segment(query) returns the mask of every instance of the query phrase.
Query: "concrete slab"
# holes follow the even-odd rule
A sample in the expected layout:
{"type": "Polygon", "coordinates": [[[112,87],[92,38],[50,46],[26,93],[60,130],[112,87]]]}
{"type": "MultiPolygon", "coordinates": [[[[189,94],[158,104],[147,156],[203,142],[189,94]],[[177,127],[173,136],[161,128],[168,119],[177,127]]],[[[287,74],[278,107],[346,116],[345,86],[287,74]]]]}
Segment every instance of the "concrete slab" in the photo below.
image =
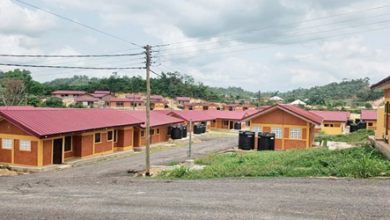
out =
{"type": "Polygon", "coordinates": [[[376,148],[377,150],[383,154],[386,158],[390,160],[390,145],[386,143],[382,140],[377,140],[374,136],[370,136],[368,137],[372,147],[376,148]]]}

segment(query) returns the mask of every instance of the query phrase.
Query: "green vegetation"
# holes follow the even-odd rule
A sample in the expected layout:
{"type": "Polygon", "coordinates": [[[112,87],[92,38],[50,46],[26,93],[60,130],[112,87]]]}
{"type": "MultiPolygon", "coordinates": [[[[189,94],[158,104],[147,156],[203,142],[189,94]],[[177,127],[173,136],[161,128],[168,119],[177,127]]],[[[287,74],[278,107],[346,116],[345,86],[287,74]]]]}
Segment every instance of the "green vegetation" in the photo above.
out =
{"type": "Polygon", "coordinates": [[[268,151],[222,154],[212,154],[196,160],[197,164],[207,165],[203,170],[193,170],[189,171],[184,168],[177,168],[172,171],[165,171],[160,176],[164,178],[202,179],[211,178],[240,177],[308,177],[312,176],[316,177],[331,176],[341,177],[364,178],[380,176],[390,176],[390,162],[381,154],[369,146],[358,147],[342,150],[337,150],[331,151],[324,147],[301,150],[283,151],[268,151]]]}
{"type": "Polygon", "coordinates": [[[168,163],[168,166],[174,166],[180,164],[176,161],[170,161],[172,162],[168,163]]]}
{"type": "Polygon", "coordinates": [[[8,169],[9,171],[10,167],[9,165],[8,165],[0,165],[0,169],[8,169]]]}
{"type": "Polygon", "coordinates": [[[371,105],[366,104],[367,101],[376,100],[384,95],[383,91],[379,90],[370,91],[370,85],[369,78],[367,77],[363,79],[356,79],[349,80],[345,79],[339,83],[334,82],[323,86],[318,86],[307,89],[300,88],[290,91],[281,93],[277,92],[273,92],[263,93],[264,96],[270,97],[276,95],[282,97],[285,101],[287,103],[291,102],[297,99],[305,100],[306,99],[305,103],[312,105],[319,105],[326,106],[326,109],[331,110],[336,107],[341,108],[346,106],[350,106],[353,108],[361,106],[362,107],[367,106],[369,109],[371,105]]]}
{"type": "MultiPolygon", "coordinates": [[[[328,142],[326,141],[345,142],[350,144],[363,145],[364,145],[368,143],[368,136],[374,135],[375,133],[375,131],[371,130],[362,129],[355,132],[347,134],[348,135],[341,135],[323,136],[319,136],[315,137],[315,141],[319,142],[323,141],[328,142]]],[[[326,146],[326,142],[325,145],[323,146],[326,146]]]]}

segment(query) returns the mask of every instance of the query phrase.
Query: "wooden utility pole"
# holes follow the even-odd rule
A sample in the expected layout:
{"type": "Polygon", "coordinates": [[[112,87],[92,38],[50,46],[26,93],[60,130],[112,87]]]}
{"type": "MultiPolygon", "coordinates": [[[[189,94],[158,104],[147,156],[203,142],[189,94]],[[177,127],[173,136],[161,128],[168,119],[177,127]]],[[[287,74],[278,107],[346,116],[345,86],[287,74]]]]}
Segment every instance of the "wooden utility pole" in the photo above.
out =
{"type": "Polygon", "coordinates": [[[146,48],[146,150],[145,148],[146,152],[145,151],[146,157],[146,170],[145,174],[146,176],[150,176],[150,46],[146,44],[145,50],[146,48]]]}
{"type": "Polygon", "coordinates": [[[258,94],[258,110],[262,109],[261,108],[261,91],[259,91],[258,94]]]}

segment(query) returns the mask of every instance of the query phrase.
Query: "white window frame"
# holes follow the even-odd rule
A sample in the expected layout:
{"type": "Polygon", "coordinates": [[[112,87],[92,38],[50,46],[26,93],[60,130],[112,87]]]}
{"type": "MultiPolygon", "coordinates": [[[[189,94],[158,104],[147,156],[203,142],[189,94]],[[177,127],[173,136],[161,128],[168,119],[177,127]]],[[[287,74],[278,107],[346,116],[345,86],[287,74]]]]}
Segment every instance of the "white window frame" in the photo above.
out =
{"type": "Polygon", "coordinates": [[[302,139],[302,129],[300,128],[291,128],[290,131],[290,138],[293,139],[302,139]]]}
{"type": "Polygon", "coordinates": [[[252,132],[256,132],[257,135],[257,132],[262,132],[262,126],[252,126],[252,132]]]}
{"type": "Polygon", "coordinates": [[[283,129],[280,127],[272,127],[271,132],[272,133],[276,134],[275,135],[275,138],[283,138],[283,129]]]}
{"type": "Polygon", "coordinates": [[[11,150],[13,147],[13,139],[7,138],[2,138],[2,149],[7,149],[11,150]]]}
{"type": "Polygon", "coordinates": [[[31,151],[31,141],[27,140],[20,140],[20,147],[19,147],[21,151],[31,151]]]}

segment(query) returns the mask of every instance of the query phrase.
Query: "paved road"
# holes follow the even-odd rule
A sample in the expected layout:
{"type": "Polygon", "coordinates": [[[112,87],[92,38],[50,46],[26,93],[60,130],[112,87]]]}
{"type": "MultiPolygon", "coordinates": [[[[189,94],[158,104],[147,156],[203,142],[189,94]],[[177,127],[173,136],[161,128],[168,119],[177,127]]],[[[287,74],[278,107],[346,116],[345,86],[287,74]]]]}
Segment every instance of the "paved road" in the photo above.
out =
{"type": "MultiPolygon", "coordinates": [[[[6,177],[0,178],[0,219],[390,219],[390,181],[386,180],[313,179],[301,178],[241,179],[225,179],[192,181],[174,180],[155,180],[129,177],[125,171],[130,168],[141,168],[144,158],[144,154],[129,158],[56,172],[51,172],[15,177],[6,177]]],[[[236,142],[236,138],[222,138],[204,142],[195,146],[197,154],[208,153],[211,149],[218,150],[229,147],[236,142]]],[[[152,157],[155,162],[164,163],[170,160],[166,157],[171,154],[175,161],[185,158],[186,148],[179,148],[154,153],[152,157]]]]}

